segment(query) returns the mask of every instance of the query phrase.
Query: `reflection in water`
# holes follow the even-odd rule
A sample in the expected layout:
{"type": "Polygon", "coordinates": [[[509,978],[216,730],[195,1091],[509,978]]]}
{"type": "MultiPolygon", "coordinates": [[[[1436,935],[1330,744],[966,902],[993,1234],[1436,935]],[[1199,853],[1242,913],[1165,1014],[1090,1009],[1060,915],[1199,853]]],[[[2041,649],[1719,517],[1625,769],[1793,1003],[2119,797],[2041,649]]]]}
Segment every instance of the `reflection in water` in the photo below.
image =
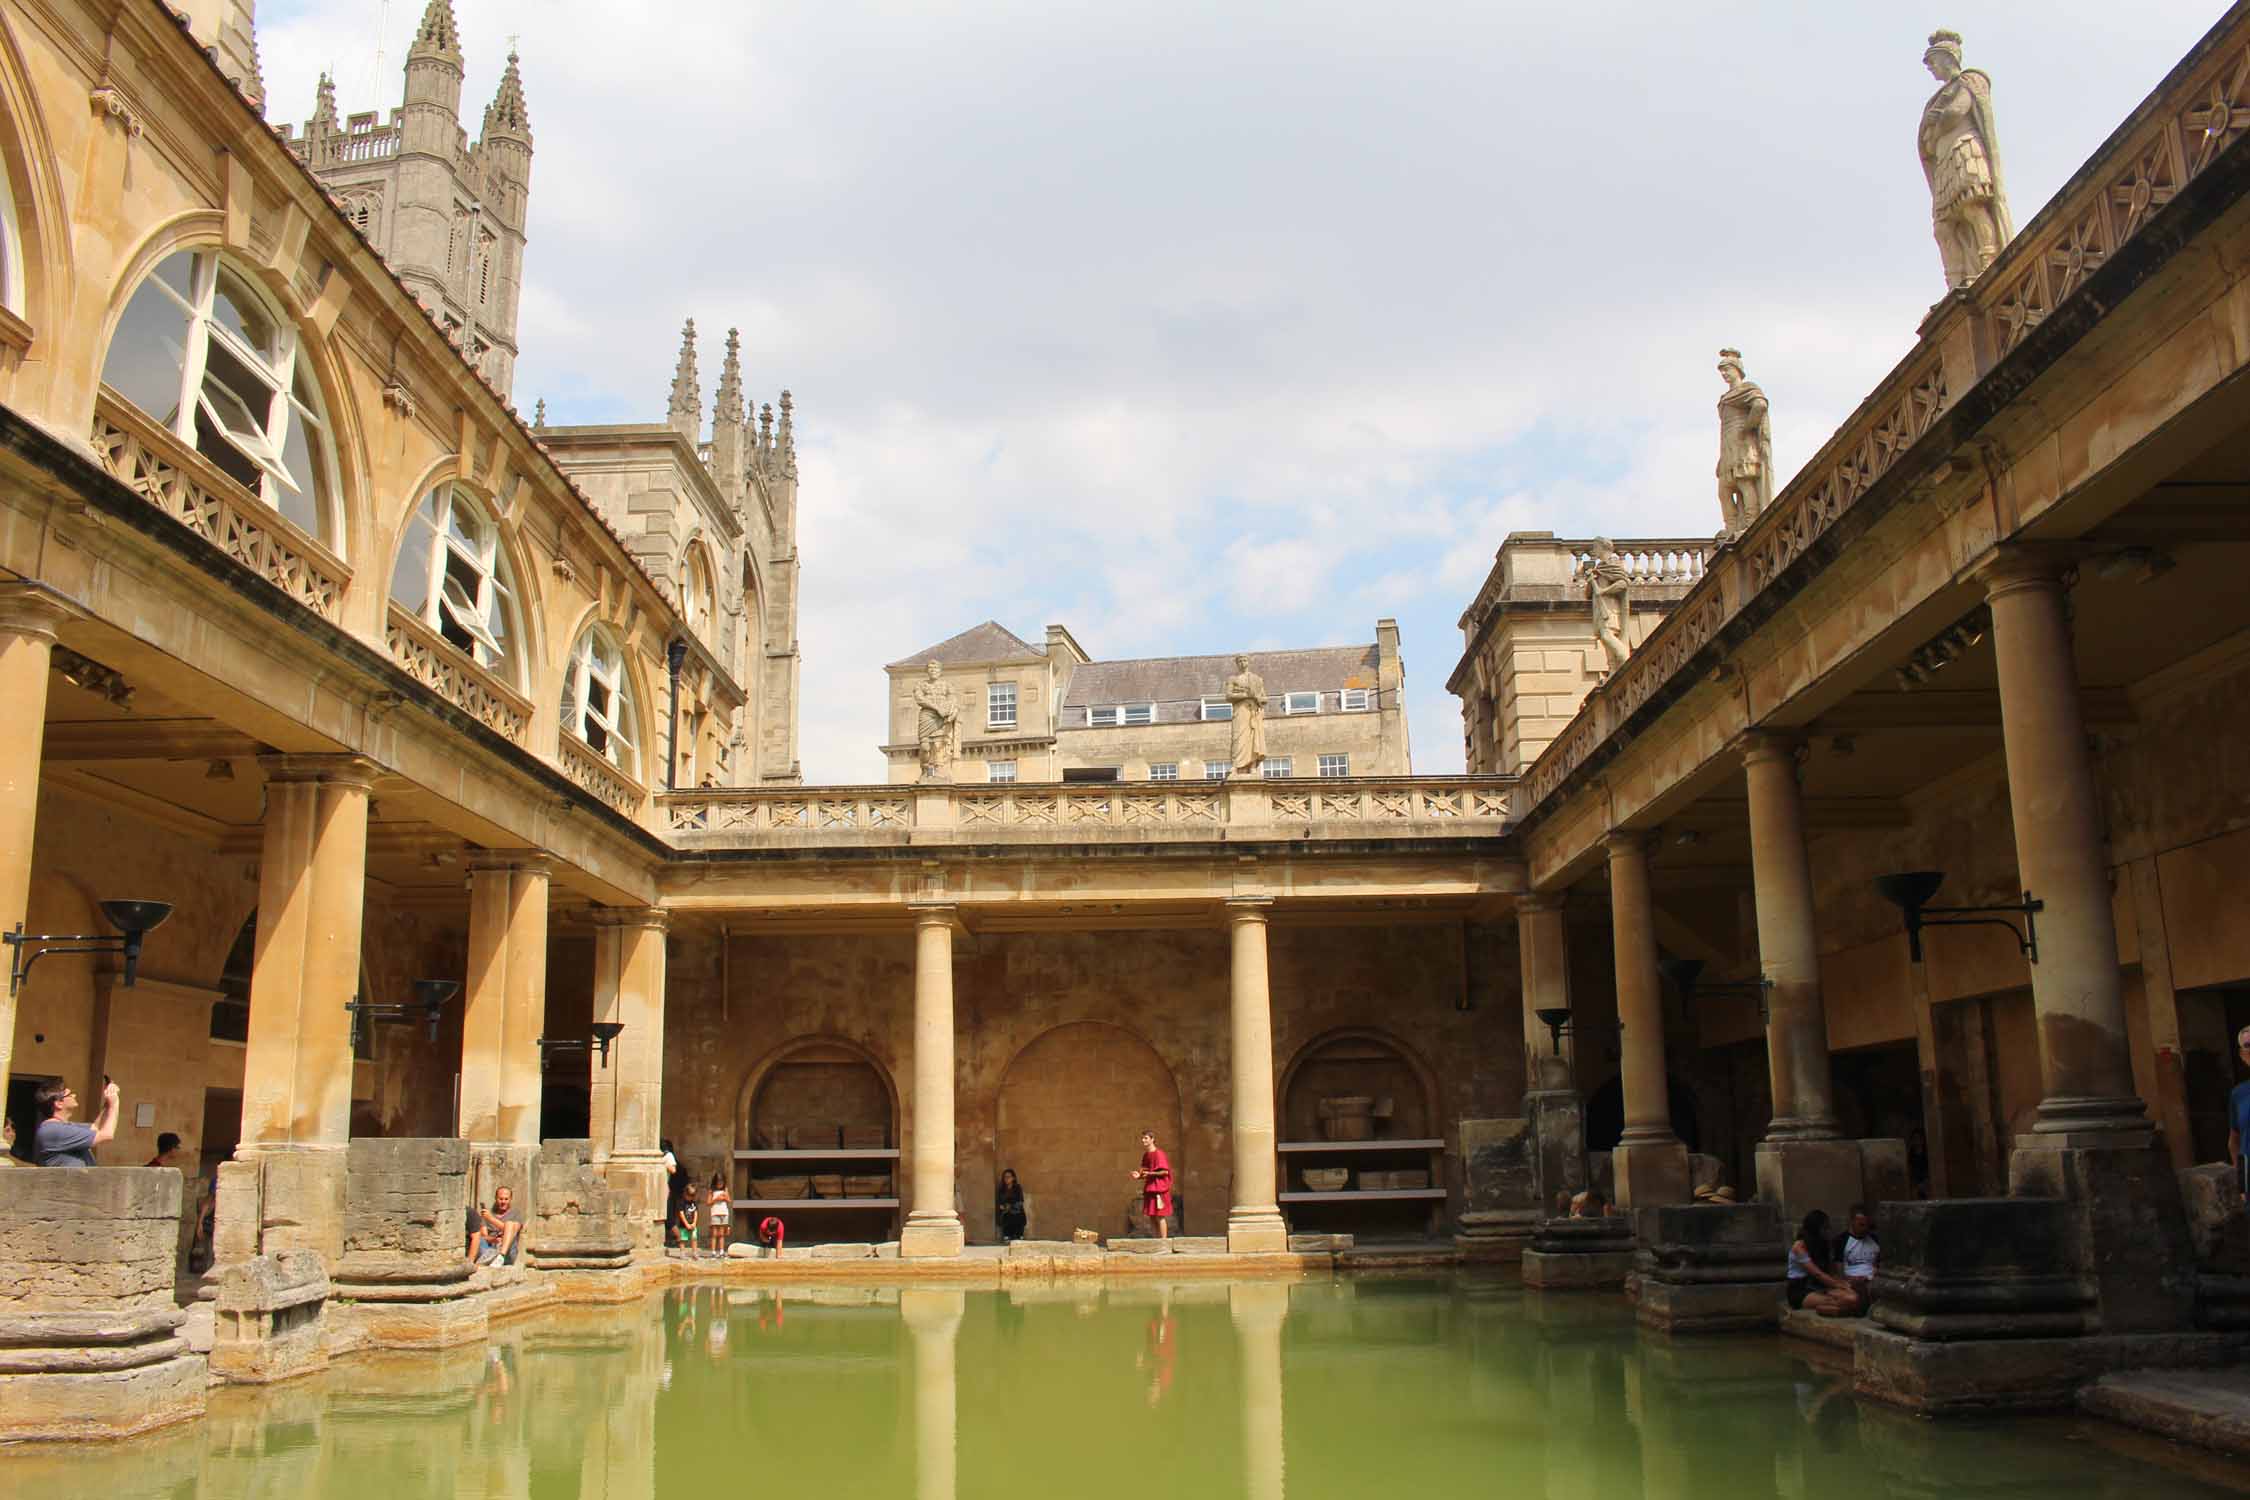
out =
{"type": "Polygon", "coordinates": [[[123,1445],[0,1452],[0,1492],[74,1491],[120,1497],[339,1497],[343,1500],[638,1500],[746,1492],[888,1494],[928,1500],[1026,1494],[1323,1500],[1397,1495],[1503,1493],[1532,1500],[1883,1500],[1960,1495],[2115,1500],[2222,1494],[2176,1471],[2121,1456],[2110,1430],[2065,1423],[1931,1423],[1854,1401],[1846,1364],[1757,1337],[1670,1342],[1639,1336],[1623,1303],[1606,1297],[1527,1298],[1510,1282],[1465,1276],[1425,1280],[1019,1286],[1006,1291],[685,1287],[624,1309],[573,1309],[500,1328],[489,1348],[354,1358],[323,1375],[269,1389],[215,1389],[208,1420],[123,1445]]]}

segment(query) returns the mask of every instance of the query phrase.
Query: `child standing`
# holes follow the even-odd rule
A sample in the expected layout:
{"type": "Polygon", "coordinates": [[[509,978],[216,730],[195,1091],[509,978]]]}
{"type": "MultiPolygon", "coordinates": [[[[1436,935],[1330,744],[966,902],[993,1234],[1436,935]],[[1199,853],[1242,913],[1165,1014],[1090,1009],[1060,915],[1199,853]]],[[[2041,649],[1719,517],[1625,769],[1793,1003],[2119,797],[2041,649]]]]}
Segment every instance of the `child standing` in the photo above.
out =
{"type": "Polygon", "coordinates": [[[678,1245],[692,1256],[695,1252],[698,1227],[698,1186],[691,1180],[684,1187],[678,1218],[678,1245]]]}
{"type": "Polygon", "coordinates": [[[731,1219],[731,1201],[723,1173],[714,1173],[711,1182],[708,1203],[708,1214],[710,1246],[713,1255],[725,1256],[728,1247],[731,1219]]]}

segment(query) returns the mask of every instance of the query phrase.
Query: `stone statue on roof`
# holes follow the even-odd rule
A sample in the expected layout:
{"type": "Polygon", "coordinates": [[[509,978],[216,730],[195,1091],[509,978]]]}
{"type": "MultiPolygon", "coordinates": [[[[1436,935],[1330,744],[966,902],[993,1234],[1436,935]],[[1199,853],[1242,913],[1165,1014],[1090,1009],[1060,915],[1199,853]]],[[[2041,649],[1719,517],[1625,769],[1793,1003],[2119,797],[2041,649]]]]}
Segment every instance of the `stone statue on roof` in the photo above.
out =
{"type": "Polygon", "coordinates": [[[1770,409],[1761,387],[1745,379],[1740,350],[1721,349],[1717,369],[1728,388],[1718,401],[1720,452],[1716,471],[1718,496],[1722,510],[1722,536],[1738,535],[1773,499],[1773,470],[1770,409]]]}
{"type": "Polygon", "coordinates": [[[942,680],[943,667],[934,659],[927,664],[925,681],[916,687],[913,698],[917,711],[917,741],[922,780],[950,780],[950,766],[957,754],[959,710],[953,689],[942,680]]]}
{"type": "Polygon", "coordinates": [[[1949,290],[1966,287],[1988,267],[2013,234],[1997,139],[1990,77],[1981,70],[1963,68],[1960,34],[1942,29],[1932,34],[1923,61],[1940,86],[1924,107],[1918,131],[1918,150],[1932,197],[1933,228],[1949,290]]]}
{"type": "Polygon", "coordinates": [[[1232,738],[1231,766],[1235,775],[1256,774],[1266,755],[1265,711],[1269,698],[1263,679],[1251,669],[1248,655],[1237,655],[1234,660],[1237,672],[1226,684],[1226,696],[1230,706],[1232,738]]]}
{"type": "Polygon", "coordinates": [[[1596,634],[1605,655],[1609,673],[1623,666],[1630,653],[1630,573],[1612,541],[1598,537],[1593,544],[1591,561],[1587,565],[1585,579],[1596,634]]]}

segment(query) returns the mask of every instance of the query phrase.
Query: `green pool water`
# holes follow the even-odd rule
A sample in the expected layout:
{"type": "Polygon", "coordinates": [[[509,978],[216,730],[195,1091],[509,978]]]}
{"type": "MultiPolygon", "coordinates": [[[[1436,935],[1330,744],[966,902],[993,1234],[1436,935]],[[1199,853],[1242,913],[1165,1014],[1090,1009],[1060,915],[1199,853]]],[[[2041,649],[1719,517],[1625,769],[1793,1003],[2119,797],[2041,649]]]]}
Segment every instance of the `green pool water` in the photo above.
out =
{"type": "Polygon", "coordinates": [[[205,1421],[125,1444],[0,1451],[0,1494],[117,1497],[525,1497],[529,1500],[721,1500],[782,1495],[1247,1497],[1518,1496],[1555,1500],[1837,1500],[1897,1496],[2155,1497],[2233,1494],[2234,1464],[2097,1425],[2056,1419],[1935,1424],[1853,1400],[1845,1368],[1825,1352],[1756,1337],[1667,1342],[1641,1336],[1617,1298],[1526,1298],[1512,1282],[1463,1275],[1430,1279],[1055,1287],[996,1292],[681,1287],[628,1308],[565,1311],[501,1328],[492,1346],[445,1354],[353,1358],[323,1375],[267,1390],[215,1389],[205,1421]]]}

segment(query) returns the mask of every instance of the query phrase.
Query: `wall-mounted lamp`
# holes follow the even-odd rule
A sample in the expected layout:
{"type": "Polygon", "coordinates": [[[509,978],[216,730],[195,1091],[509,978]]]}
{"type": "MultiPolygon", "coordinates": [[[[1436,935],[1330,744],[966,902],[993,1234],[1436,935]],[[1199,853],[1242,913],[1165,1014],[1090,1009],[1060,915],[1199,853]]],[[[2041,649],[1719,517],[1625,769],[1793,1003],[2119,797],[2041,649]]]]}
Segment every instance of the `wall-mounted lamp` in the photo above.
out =
{"type": "Polygon", "coordinates": [[[422,979],[414,982],[415,1000],[408,1003],[368,1002],[356,999],[345,1006],[352,1016],[351,1049],[356,1053],[365,1038],[365,1024],[369,1019],[396,1022],[405,1022],[419,1019],[425,1022],[429,1039],[435,1041],[443,1007],[461,989],[458,981],[442,979],[422,979]]]}
{"type": "Polygon", "coordinates": [[[100,903],[103,914],[117,930],[117,935],[88,934],[72,935],[26,934],[20,921],[13,932],[0,934],[0,940],[18,951],[10,972],[10,995],[15,994],[37,959],[51,953],[118,953],[123,957],[122,984],[129,988],[134,985],[144,936],[167,920],[173,909],[172,903],[144,900],[107,900],[100,903]],[[25,951],[32,945],[41,945],[34,951],[25,951]]]}
{"type": "Polygon", "coordinates": [[[1564,1035],[1572,1030],[1572,1012],[1566,1007],[1537,1008],[1534,1013],[1538,1020],[1548,1027],[1552,1038],[1555,1056],[1560,1057],[1560,1043],[1564,1035]]]}
{"type": "Polygon", "coordinates": [[[602,1066],[607,1068],[611,1046],[624,1028],[624,1022],[595,1022],[591,1024],[591,1039],[565,1038],[537,1038],[535,1044],[541,1051],[543,1065],[549,1055],[590,1055],[598,1051],[602,1066]]]}
{"type": "Polygon", "coordinates": [[[1913,963],[1923,962],[1920,934],[1922,927],[1933,925],[1991,925],[2003,927],[2018,937],[2020,950],[2033,964],[2038,961],[2034,915],[2045,907],[2026,890],[2019,904],[1939,907],[1926,905],[1945,878],[1942,871],[1913,871],[1881,875],[1874,880],[1878,893],[1901,909],[1913,963]],[[2020,930],[2005,915],[2021,915],[2024,924],[2020,930]]]}
{"type": "Polygon", "coordinates": [[[1683,1003],[1691,1003],[1697,994],[1725,997],[1752,997],[1756,999],[1761,1025],[1769,1021],[1769,997],[1773,982],[1765,977],[1752,981],[1700,982],[1700,975],[1705,966],[1703,960],[1675,957],[1658,960],[1659,971],[1680,993],[1683,1003]]]}

